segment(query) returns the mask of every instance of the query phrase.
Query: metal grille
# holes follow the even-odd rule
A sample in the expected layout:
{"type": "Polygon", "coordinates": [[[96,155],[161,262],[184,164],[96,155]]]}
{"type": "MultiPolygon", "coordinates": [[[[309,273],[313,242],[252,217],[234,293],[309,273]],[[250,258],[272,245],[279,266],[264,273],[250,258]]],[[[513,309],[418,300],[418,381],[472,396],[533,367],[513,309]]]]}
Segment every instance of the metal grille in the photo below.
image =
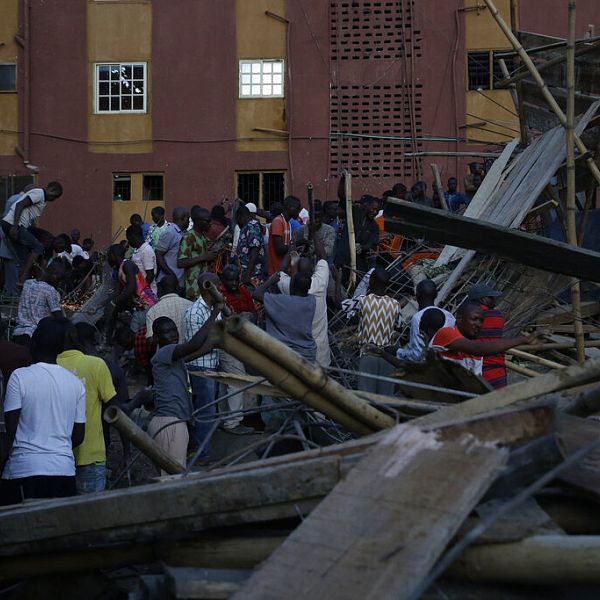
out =
{"type": "MultiPolygon", "coordinates": [[[[418,151],[420,142],[412,143],[410,87],[401,85],[377,85],[372,87],[360,86],[340,86],[332,90],[331,121],[333,134],[331,145],[331,175],[336,176],[342,168],[349,168],[355,177],[399,177],[410,178],[415,176],[412,157],[405,156],[406,152],[418,151]]],[[[422,136],[422,93],[420,84],[415,84],[414,117],[417,137],[422,136]]]]}
{"type": "Polygon", "coordinates": [[[164,178],[162,174],[154,174],[150,175],[143,175],[143,199],[147,201],[162,201],[164,197],[164,178]]]}
{"type": "Polygon", "coordinates": [[[468,52],[468,90],[486,89],[490,89],[490,54],[488,50],[484,52],[468,52]]]}
{"type": "Polygon", "coordinates": [[[285,190],[285,181],[283,172],[269,172],[263,174],[263,190],[262,207],[266,210],[270,210],[273,203],[277,202],[281,203],[284,199],[285,190]]]}
{"type": "Polygon", "coordinates": [[[398,59],[406,52],[406,57],[411,57],[414,51],[416,57],[421,57],[421,32],[412,28],[412,17],[410,8],[414,5],[414,0],[405,1],[341,0],[331,0],[331,29],[332,33],[331,56],[332,60],[398,59]],[[404,11],[403,6],[408,7],[404,11]]]}
{"type": "Polygon", "coordinates": [[[237,196],[246,203],[251,202],[258,206],[260,202],[260,173],[237,173],[237,196]]]}

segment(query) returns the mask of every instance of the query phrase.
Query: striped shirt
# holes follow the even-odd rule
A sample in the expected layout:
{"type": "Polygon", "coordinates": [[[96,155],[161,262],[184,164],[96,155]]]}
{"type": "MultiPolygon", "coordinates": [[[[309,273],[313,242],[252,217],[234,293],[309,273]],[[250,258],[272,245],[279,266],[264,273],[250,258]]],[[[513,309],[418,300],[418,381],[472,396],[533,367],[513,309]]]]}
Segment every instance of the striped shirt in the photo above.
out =
{"type": "MultiPolygon", "coordinates": [[[[486,305],[481,305],[484,319],[483,324],[479,333],[478,340],[497,340],[503,338],[504,333],[505,319],[503,313],[495,309],[489,309],[486,305]]],[[[496,389],[506,387],[507,383],[507,378],[504,354],[496,354],[498,355],[486,356],[483,360],[483,377],[496,389]]]]}

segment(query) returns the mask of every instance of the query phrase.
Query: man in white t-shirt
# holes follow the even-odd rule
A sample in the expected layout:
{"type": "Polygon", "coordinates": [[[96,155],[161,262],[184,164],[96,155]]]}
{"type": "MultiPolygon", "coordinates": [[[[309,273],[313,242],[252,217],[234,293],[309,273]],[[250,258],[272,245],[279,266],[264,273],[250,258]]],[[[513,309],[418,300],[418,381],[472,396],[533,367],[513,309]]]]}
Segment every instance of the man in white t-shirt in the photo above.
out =
{"type": "MultiPolygon", "coordinates": [[[[322,239],[313,232],[312,238],[317,259],[317,263],[313,271],[312,261],[306,257],[300,258],[297,264],[297,272],[311,274],[311,285],[308,292],[308,296],[314,296],[316,300],[315,312],[313,317],[312,330],[313,337],[316,344],[316,362],[322,367],[329,367],[331,363],[331,357],[328,333],[327,298],[327,292],[329,281],[330,271],[322,239]]],[[[291,277],[282,271],[279,278],[278,287],[282,294],[290,294],[291,277]]],[[[283,268],[287,261],[283,261],[282,266],[283,268]]]]}
{"type": "Polygon", "coordinates": [[[157,294],[157,285],[156,281],[157,267],[156,255],[152,247],[149,242],[144,240],[143,231],[139,225],[132,225],[126,229],[126,237],[129,244],[134,250],[131,259],[145,277],[147,282],[154,293],[157,294]]]}
{"type": "Polygon", "coordinates": [[[44,248],[40,241],[35,238],[28,228],[41,216],[47,203],[55,200],[62,195],[62,185],[58,182],[51,182],[44,188],[34,188],[22,196],[10,209],[1,222],[2,230],[12,241],[22,267],[19,282],[21,286],[28,277],[35,260],[44,252],[44,248]]]}
{"type": "Polygon", "coordinates": [[[86,412],[86,398],[85,389],[81,381],[66,369],[56,364],[56,357],[62,350],[64,330],[64,323],[51,317],[41,320],[32,339],[32,354],[36,364],[15,370],[8,381],[4,406],[9,450],[5,464],[0,466],[2,477],[0,484],[0,504],[13,504],[28,498],[46,498],[71,496],[76,494],[74,448],[83,442],[85,432],[86,412]]]}
{"type": "MultiPolygon", "coordinates": [[[[421,318],[427,309],[435,306],[435,301],[437,294],[437,286],[433,280],[426,279],[417,284],[415,294],[419,309],[412,317],[410,325],[410,336],[409,345],[405,348],[398,348],[396,355],[400,360],[411,361],[419,360],[422,352],[422,345],[419,339],[421,318]]],[[[454,327],[456,321],[454,316],[446,310],[440,308],[445,317],[445,322],[443,327],[454,327]]]]}

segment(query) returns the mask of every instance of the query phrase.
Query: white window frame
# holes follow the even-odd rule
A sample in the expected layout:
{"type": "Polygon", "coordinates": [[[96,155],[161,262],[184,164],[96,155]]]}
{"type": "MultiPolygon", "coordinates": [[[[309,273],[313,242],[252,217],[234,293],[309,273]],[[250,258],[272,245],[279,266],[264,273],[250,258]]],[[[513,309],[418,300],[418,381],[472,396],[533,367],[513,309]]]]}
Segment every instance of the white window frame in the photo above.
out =
{"type": "Polygon", "coordinates": [[[239,81],[238,95],[240,99],[252,99],[285,98],[285,59],[241,59],[239,63],[238,77],[239,81]],[[274,86],[281,85],[281,94],[263,94],[263,87],[274,86]],[[281,65],[281,73],[273,73],[273,64],[281,65]],[[276,84],[273,81],[275,75],[281,76],[281,82],[276,84]],[[243,93],[248,86],[250,93],[243,93]],[[250,84],[244,78],[250,76],[250,84]],[[260,91],[256,93],[255,87],[260,87],[260,91]],[[270,71],[265,73],[265,65],[270,71]]]}
{"type": "Polygon", "coordinates": [[[144,114],[148,112],[148,105],[147,101],[148,93],[148,62],[135,62],[102,62],[94,63],[94,113],[103,115],[118,114],[144,114]],[[100,82],[99,78],[100,68],[106,66],[111,67],[116,65],[120,67],[124,66],[137,67],[143,67],[144,78],[143,109],[137,109],[100,110],[99,105],[100,96],[99,91],[99,86],[100,82]]]}

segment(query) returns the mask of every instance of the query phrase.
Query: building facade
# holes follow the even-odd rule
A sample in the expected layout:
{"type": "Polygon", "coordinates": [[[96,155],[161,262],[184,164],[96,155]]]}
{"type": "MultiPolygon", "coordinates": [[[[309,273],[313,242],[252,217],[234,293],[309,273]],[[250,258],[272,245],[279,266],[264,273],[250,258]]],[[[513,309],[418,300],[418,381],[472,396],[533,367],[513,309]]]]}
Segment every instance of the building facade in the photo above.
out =
{"type": "MultiPolygon", "coordinates": [[[[42,225],[56,233],[77,227],[103,245],[120,236],[134,211],[148,219],[152,206],[213,205],[224,197],[239,197],[266,207],[292,192],[304,199],[306,182],[313,182],[316,198],[335,199],[339,170],[346,167],[353,175],[353,194],[379,194],[400,180],[408,186],[419,178],[431,181],[430,162],[437,162],[444,177],[464,174],[469,157],[443,156],[434,153],[489,152],[519,133],[518,123],[508,91],[494,89],[493,80],[500,76],[496,54],[509,47],[480,0],[116,0],[4,0],[0,5],[0,202],[29,182],[62,181],[65,195],[45,212],[42,225]]],[[[558,0],[547,1],[564,14],[563,26],[549,9],[541,14],[534,0],[520,0],[520,28],[563,36],[566,29],[566,2],[558,0]]],[[[593,18],[590,0],[579,8],[581,36],[593,18]]],[[[510,19],[510,0],[496,0],[501,13],[510,19]]]]}

